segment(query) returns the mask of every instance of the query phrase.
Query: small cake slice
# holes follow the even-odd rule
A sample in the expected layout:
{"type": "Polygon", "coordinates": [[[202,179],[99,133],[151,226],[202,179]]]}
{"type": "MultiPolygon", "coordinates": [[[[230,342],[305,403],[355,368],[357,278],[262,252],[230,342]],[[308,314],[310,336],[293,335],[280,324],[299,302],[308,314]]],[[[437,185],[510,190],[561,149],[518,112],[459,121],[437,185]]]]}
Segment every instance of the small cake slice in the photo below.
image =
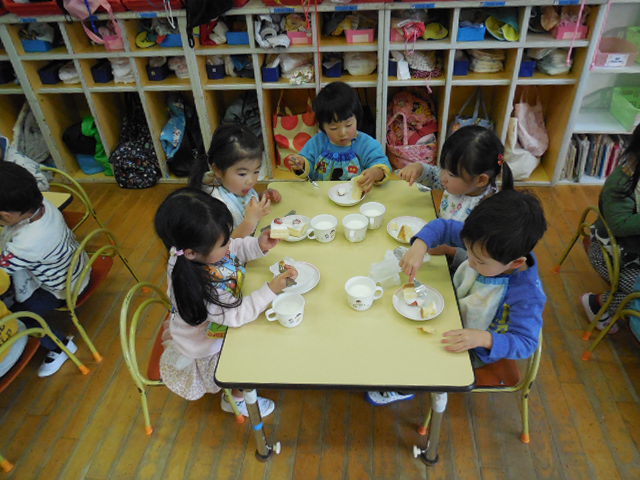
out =
{"type": "Polygon", "coordinates": [[[411,227],[405,224],[403,224],[400,229],[398,233],[398,240],[408,243],[413,235],[414,235],[414,233],[411,227]]]}
{"type": "Polygon", "coordinates": [[[410,306],[418,306],[417,299],[417,294],[415,289],[415,285],[413,283],[410,283],[403,285],[402,294],[405,302],[410,306]]]}
{"type": "Polygon", "coordinates": [[[436,315],[437,313],[437,308],[434,301],[430,301],[422,305],[420,311],[421,316],[423,319],[430,318],[436,315]]]}
{"type": "Polygon", "coordinates": [[[351,180],[352,188],[351,192],[353,201],[354,200],[359,200],[364,196],[364,192],[360,186],[358,182],[361,177],[361,175],[358,176],[354,177],[351,180]]]}
{"type": "Polygon", "coordinates": [[[290,235],[294,237],[298,238],[303,236],[307,229],[307,224],[302,219],[298,218],[294,218],[288,225],[288,230],[290,235]]]}
{"type": "Polygon", "coordinates": [[[285,224],[281,218],[277,218],[272,221],[270,229],[270,237],[274,239],[285,239],[289,237],[289,227],[285,224]]]}

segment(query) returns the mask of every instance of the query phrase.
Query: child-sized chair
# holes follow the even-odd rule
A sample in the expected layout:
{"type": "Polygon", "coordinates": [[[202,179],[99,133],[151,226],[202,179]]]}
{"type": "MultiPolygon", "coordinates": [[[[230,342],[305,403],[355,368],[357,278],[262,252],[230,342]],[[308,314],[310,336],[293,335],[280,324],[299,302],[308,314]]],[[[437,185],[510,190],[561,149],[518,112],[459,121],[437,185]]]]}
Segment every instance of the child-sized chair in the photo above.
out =
{"type": "MultiPolygon", "coordinates": [[[[505,359],[474,369],[476,379],[475,386],[470,392],[475,393],[516,392],[521,391],[521,415],[523,428],[520,438],[522,442],[526,444],[530,443],[528,415],[528,401],[530,392],[539,370],[542,348],[542,334],[541,332],[538,347],[535,352],[527,361],[527,368],[522,376],[516,360],[505,359]]],[[[423,424],[418,430],[419,434],[426,435],[431,420],[432,412],[431,406],[423,424]]]]}
{"type": "MultiPolygon", "coordinates": [[[[35,313],[29,312],[16,312],[0,318],[0,328],[15,319],[30,318],[36,321],[41,326],[22,329],[10,337],[7,341],[0,345],[0,354],[7,352],[11,349],[14,344],[24,337],[30,336],[19,359],[11,368],[7,373],[0,378],[0,393],[9,386],[26,366],[39,348],[40,342],[36,339],[46,335],[54,341],[59,348],[61,348],[78,368],[83,375],[89,374],[89,370],[53,333],[44,319],[35,313]]],[[[0,466],[5,472],[9,472],[14,468],[13,464],[0,454],[0,466]]]]}
{"type": "MultiPolygon", "coordinates": [[[[126,365],[140,394],[146,434],[151,435],[153,431],[150,420],[146,391],[146,387],[164,385],[160,377],[159,361],[163,351],[162,340],[164,328],[163,323],[170,313],[172,307],[169,299],[166,294],[155,285],[145,282],[140,282],[132,287],[127,293],[123,301],[120,314],[120,341],[126,365]],[[146,375],[141,372],[139,365],[136,344],[138,326],[142,318],[153,315],[148,312],[148,308],[155,305],[159,305],[163,312],[154,344],[150,356],[146,375]],[[132,304],[135,298],[140,291],[144,293],[146,298],[139,302],[135,310],[132,304]]],[[[233,410],[237,423],[244,423],[245,418],[238,410],[230,390],[225,388],[224,392],[233,410]]]]}
{"type": "MultiPolygon", "coordinates": [[[[88,195],[82,186],[73,178],[68,174],[62,171],[52,167],[40,166],[41,170],[52,173],[64,179],[67,183],[56,182],[56,181],[49,182],[50,186],[68,192],[81,203],[84,211],[70,211],[66,209],[62,211],[63,216],[68,226],[74,232],[91,216],[100,228],[106,228],[102,221],[100,220],[94,207],[88,195]]],[[[125,266],[137,282],[141,281],[119,248],[117,253],[125,266]]]]}
{"type": "MultiPolygon", "coordinates": [[[[576,232],[567,246],[554,269],[554,273],[559,273],[562,264],[568,256],[571,250],[581,235],[585,251],[588,251],[591,244],[591,225],[595,222],[587,222],[586,220],[590,213],[594,213],[597,219],[601,221],[605,228],[610,241],[610,245],[606,246],[599,242],[598,245],[602,253],[607,271],[609,288],[607,299],[599,310],[583,335],[583,340],[588,341],[591,337],[599,321],[608,309],[619,286],[620,267],[621,263],[620,249],[614,236],[607,223],[597,207],[593,206],[589,206],[584,211],[581,216],[576,232]]],[[[584,353],[582,357],[583,360],[589,360],[593,351],[605,335],[598,335],[594,341],[584,353]]],[[[612,321],[604,331],[605,333],[609,331],[614,322],[612,321]]]]}
{"type": "Polygon", "coordinates": [[[609,330],[617,321],[623,318],[628,318],[634,316],[640,318],[640,310],[633,308],[635,302],[640,302],[640,291],[636,291],[626,296],[622,301],[612,316],[609,323],[596,337],[592,343],[582,356],[583,360],[588,360],[591,356],[594,350],[601,340],[605,337],[609,330]]]}

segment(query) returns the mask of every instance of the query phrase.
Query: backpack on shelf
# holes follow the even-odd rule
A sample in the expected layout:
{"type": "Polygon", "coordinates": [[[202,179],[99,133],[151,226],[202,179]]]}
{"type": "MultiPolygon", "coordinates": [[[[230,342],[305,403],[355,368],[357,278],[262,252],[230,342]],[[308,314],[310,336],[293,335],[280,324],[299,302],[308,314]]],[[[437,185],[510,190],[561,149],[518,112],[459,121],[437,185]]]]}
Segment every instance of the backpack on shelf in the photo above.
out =
{"type": "Polygon", "coordinates": [[[208,23],[212,20],[222,15],[227,11],[234,8],[234,0],[218,0],[214,1],[208,0],[184,0],[184,4],[186,12],[186,19],[187,23],[186,30],[189,45],[192,49],[195,44],[193,33],[194,28],[208,23]]]}
{"type": "Polygon", "coordinates": [[[166,153],[170,172],[179,177],[188,177],[196,159],[205,154],[199,121],[194,107],[179,93],[172,93],[167,96],[167,105],[170,112],[170,118],[161,133],[160,137],[162,145],[166,153]]]}
{"type": "Polygon", "coordinates": [[[120,143],[110,155],[109,161],[113,166],[114,175],[118,184],[122,188],[138,189],[151,187],[156,184],[161,175],[151,136],[140,100],[136,93],[126,93],[124,98],[125,104],[125,112],[121,126],[120,143]]]}

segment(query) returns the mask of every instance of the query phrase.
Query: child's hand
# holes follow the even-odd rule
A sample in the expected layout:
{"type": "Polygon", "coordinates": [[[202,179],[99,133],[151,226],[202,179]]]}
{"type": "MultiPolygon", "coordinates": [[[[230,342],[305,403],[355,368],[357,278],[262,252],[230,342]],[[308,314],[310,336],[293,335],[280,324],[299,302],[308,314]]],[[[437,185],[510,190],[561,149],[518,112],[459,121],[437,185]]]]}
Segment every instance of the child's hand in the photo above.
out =
{"type": "Polygon", "coordinates": [[[268,189],[263,193],[262,198],[266,197],[273,203],[279,203],[281,200],[281,194],[276,190],[272,189],[268,189]]]}
{"type": "Polygon", "coordinates": [[[291,155],[288,159],[291,171],[304,171],[305,167],[305,158],[299,155],[291,155]]]}
{"type": "Polygon", "coordinates": [[[416,239],[413,244],[405,254],[399,263],[399,265],[405,274],[409,275],[409,282],[413,282],[419,268],[422,264],[424,260],[424,256],[428,249],[426,243],[420,239],[416,239]]]}
{"type": "Polygon", "coordinates": [[[404,180],[408,182],[410,186],[421,176],[422,172],[422,163],[413,163],[408,165],[400,170],[399,175],[400,179],[404,180]]]}
{"type": "Polygon", "coordinates": [[[280,239],[274,239],[270,237],[270,231],[269,227],[260,234],[258,241],[260,247],[263,253],[267,253],[271,249],[279,243],[280,239]]]}
{"type": "Polygon", "coordinates": [[[452,352],[463,352],[478,347],[483,347],[491,350],[493,343],[493,337],[489,331],[469,328],[462,328],[464,329],[450,330],[443,333],[442,343],[446,344],[445,349],[452,352]]]}
{"type": "Polygon", "coordinates": [[[373,187],[375,183],[381,181],[384,177],[384,172],[381,168],[377,167],[371,167],[364,170],[357,181],[360,186],[365,194],[369,192],[373,187]]]}
{"type": "Polygon", "coordinates": [[[297,278],[298,274],[297,270],[292,266],[286,264],[286,271],[278,275],[271,280],[268,284],[269,288],[276,294],[281,293],[287,285],[285,279],[290,278],[294,279],[297,278]]]}
{"type": "Polygon", "coordinates": [[[252,198],[246,208],[245,213],[245,218],[249,219],[257,224],[260,220],[264,216],[269,214],[271,210],[270,207],[271,202],[268,196],[264,195],[259,201],[254,198],[252,198]]]}

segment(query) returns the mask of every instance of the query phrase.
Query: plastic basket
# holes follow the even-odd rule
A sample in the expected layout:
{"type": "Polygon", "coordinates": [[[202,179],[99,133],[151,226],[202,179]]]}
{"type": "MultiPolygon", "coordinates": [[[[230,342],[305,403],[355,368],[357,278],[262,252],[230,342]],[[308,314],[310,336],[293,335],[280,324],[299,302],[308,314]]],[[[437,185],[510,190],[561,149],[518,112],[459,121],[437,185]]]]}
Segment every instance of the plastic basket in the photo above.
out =
{"type": "MultiPolygon", "coordinates": [[[[165,9],[164,2],[161,0],[122,0],[122,2],[128,10],[139,11],[159,11],[165,9]]],[[[170,5],[173,10],[183,8],[183,4],[181,0],[170,0],[170,5]]]]}
{"type": "Polygon", "coordinates": [[[249,45],[249,37],[248,32],[245,31],[235,32],[230,31],[226,33],[227,39],[227,43],[230,45],[249,45]]]}
{"type": "Polygon", "coordinates": [[[45,52],[50,50],[53,48],[53,44],[49,41],[34,39],[21,39],[22,46],[25,52],[45,52]]]}
{"type": "Polygon", "coordinates": [[[32,3],[17,3],[11,0],[3,0],[4,6],[6,10],[19,16],[26,17],[44,15],[61,15],[63,12],[55,0],[32,3]]]}
{"type": "Polygon", "coordinates": [[[634,63],[638,54],[638,50],[635,44],[623,39],[615,37],[606,37],[601,39],[596,53],[594,59],[595,66],[612,67],[621,67],[628,66],[634,63]]]}
{"type": "Polygon", "coordinates": [[[277,66],[272,68],[266,67],[262,67],[262,82],[275,82],[279,81],[280,77],[280,68],[281,67],[277,66]]]}
{"type": "Polygon", "coordinates": [[[611,114],[619,121],[626,130],[630,132],[634,129],[636,125],[640,124],[640,87],[614,87],[613,91],[610,109],[611,114]]]}
{"type": "Polygon", "coordinates": [[[360,29],[358,30],[345,30],[346,39],[347,43],[372,43],[374,39],[375,29],[360,29]]]}
{"type": "Polygon", "coordinates": [[[165,48],[169,48],[182,47],[182,39],[180,33],[172,33],[166,35],[164,39],[158,46],[165,48]]]}
{"type": "Polygon", "coordinates": [[[96,161],[95,157],[91,155],[83,154],[76,154],[75,157],[81,170],[87,175],[91,175],[103,172],[104,171],[104,167],[96,161]]]}
{"type": "MultiPolygon", "coordinates": [[[[632,26],[627,28],[626,35],[626,39],[630,42],[634,44],[640,53],[640,26],[632,26]]],[[[636,63],[640,63],[640,55],[636,57],[636,63]]]]}
{"type": "Polygon", "coordinates": [[[225,64],[217,65],[206,64],[207,78],[211,80],[217,80],[225,78],[226,73],[225,72],[225,64]]]}
{"type": "Polygon", "coordinates": [[[537,63],[536,60],[531,60],[527,59],[529,60],[522,60],[519,71],[519,77],[529,77],[533,76],[536,66],[537,63]]]}
{"type": "Polygon", "coordinates": [[[486,26],[483,24],[477,24],[472,26],[460,26],[458,31],[457,40],[458,42],[467,41],[480,41],[484,40],[486,31],[486,26]]]}
{"type": "Polygon", "coordinates": [[[454,76],[464,76],[468,75],[470,62],[468,59],[463,59],[461,60],[454,60],[454,64],[453,73],[454,76]]]}
{"type": "Polygon", "coordinates": [[[329,68],[327,68],[323,66],[324,73],[326,77],[335,78],[341,77],[343,72],[343,61],[339,61],[329,68]]]}
{"type": "Polygon", "coordinates": [[[291,45],[307,45],[312,43],[311,32],[287,32],[287,35],[291,42],[291,45]]]}
{"type": "Polygon", "coordinates": [[[586,39],[588,32],[588,26],[584,25],[579,25],[577,32],[575,23],[571,24],[565,24],[554,28],[552,32],[554,38],[561,40],[575,40],[586,39]]]}

